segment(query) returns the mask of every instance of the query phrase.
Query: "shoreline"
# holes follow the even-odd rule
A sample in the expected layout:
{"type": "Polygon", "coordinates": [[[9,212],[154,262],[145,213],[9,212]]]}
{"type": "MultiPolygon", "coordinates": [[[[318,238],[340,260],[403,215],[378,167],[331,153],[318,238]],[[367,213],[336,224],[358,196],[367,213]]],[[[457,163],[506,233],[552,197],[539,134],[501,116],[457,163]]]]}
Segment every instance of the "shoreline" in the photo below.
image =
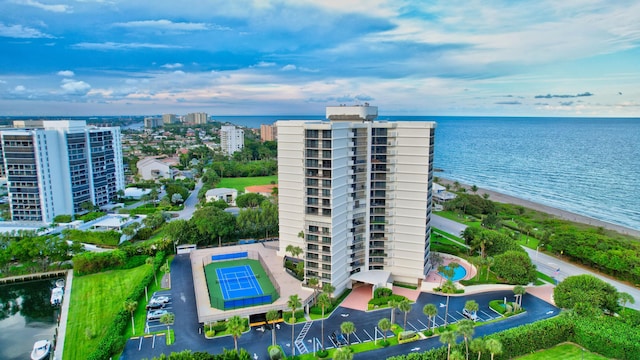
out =
{"type": "MultiPolygon", "coordinates": [[[[624,235],[630,235],[640,239],[640,230],[638,230],[615,224],[583,215],[560,209],[539,203],[504,194],[499,192],[478,187],[477,194],[481,196],[485,193],[489,195],[489,200],[502,203],[518,205],[549,214],[557,218],[593,226],[600,227],[617,232],[624,235]]],[[[438,183],[444,186],[448,184],[453,185],[455,181],[438,176],[438,183]]],[[[469,190],[472,185],[459,182],[460,186],[469,190]]]]}

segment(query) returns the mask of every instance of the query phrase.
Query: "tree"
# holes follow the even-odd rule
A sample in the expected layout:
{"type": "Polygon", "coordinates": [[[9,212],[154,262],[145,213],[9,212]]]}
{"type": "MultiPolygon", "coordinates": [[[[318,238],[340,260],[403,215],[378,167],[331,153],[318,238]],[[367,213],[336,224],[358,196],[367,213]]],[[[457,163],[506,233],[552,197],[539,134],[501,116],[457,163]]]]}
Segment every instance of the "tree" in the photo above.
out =
{"type": "Polygon", "coordinates": [[[407,330],[406,329],[407,316],[408,314],[411,310],[412,306],[409,300],[408,299],[404,299],[398,303],[398,309],[403,312],[404,312],[404,320],[403,329],[407,330]]]}
{"type": "Polygon", "coordinates": [[[557,306],[566,309],[576,309],[576,305],[581,304],[590,306],[596,309],[605,310],[611,313],[616,313],[620,306],[618,303],[618,293],[615,287],[608,283],[592,275],[578,275],[568,277],[563,281],[559,283],[554,290],[554,300],[557,306]]]}
{"type": "Polygon", "coordinates": [[[170,331],[169,326],[174,323],[175,317],[176,316],[172,313],[166,313],[162,315],[160,319],[160,322],[167,326],[167,339],[170,339],[170,331]]]}
{"type": "Polygon", "coordinates": [[[157,275],[153,265],[154,265],[154,258],[152,257],[147,257],[145,260],[145,262],[146,264],[151,266],[153,273],[155,281],[155,284],[158,285],[157,279],[157,275]]]}
{"type": "Polygon", "coordinates": [[[487,266],[486,271],[486,278],[484,279],[488,280],[490,272],[491,267],[495,264],[495,259],[492,257],[486,257],[484,260],[484,264],[487,266]]]}
{"type": "Polygon", "coordinates": [[[292,333],[292,339],[291,343],[292,351],[292,355],[295,356],[295,349],[294,338],[295,324],[296,320],[295,313],[298,308],[302,306],[299,296],[299,295],[295,294],[290,296],[288,301],[287,302],[287,307],[291,309],[292,311],[292,318],[290,319],[291,323],[292,333]]]}
{"type": "Polygon", "coordinates": [[[234,340],[234,346],[237,353],[238,350],[238,339],[244,331],[245,326],[242,318],[236,315],[228,319],[227,327],[227,331],[231,334],[234,340]]]}
{"type": "Polygon", "coordinates": [[[457,350],[453,350],[450,355],[449,360],[463,360],[465,359],[464,355],[457,350]]]}
{"type": "Polygon", "coordinates": [[[472,185],[471,187],[471,191],[475,194],[478,190],[478,187],[476,185],[472,185]]]}
{"type": "Polygon", "coordinates": [[[479,304],[474,300],[469,300],[465,302],[464,309],[465,309],[470,312],[473,313],[477,312],[479,309],[479,304]]]}
{"type": "Polygon", "coordinates": [[[327,294],[328,294],[331,298],[334,291],[335,291],[335,287],[333,286],[329,283],[324,283],[322,287],[322,291],[327,294]]]}
{"type": "Polygon", "coordinates": [[[442,286],[442,292],[445,293],[447,298],[445,310],[445,321],[444,326],[446,327],[448,323],[448,312],[450,296],[451,293],[455,293],[456,289],[456,288],[455,284],[450,280],[446,280],[448,281],[442,286]]]}
{"type": "Polygon", "coordinates": [[[336,350],[333,357],[334,360],[349,360],[353,359],[353,355],[352,350],[348,347],[341,347],[336,350]]]}
{"type": "Polygon", "coordinates": [[[272,346],[275,346],[276,344],[275,322],[275,321],[279,319],[280,317],[278,310],[272,309],[273,310],[269,310],[266,314],[266,319],[267,323],[271,325],[272,335],[272,346]]]}
{"type": "Polygon", "coordinates": [[[322,348],[323,350],[324,348],[324,326],[325,310],[331,306],[332,305],[331,300],[328,294],[324,293],[322,293],[318,296],[317,301],[317,305],[321,307],[322,314],[321,325],[322,348]]]}
{"type": "Polygon", "coordinates": [[[478,356],[478,360],[480,360],[482,354],[485,350],[485,342],[482,338],[477,338],[472,340],[469,346],[470,346],[470,350],[474,352],[477,352],[478,356]]]}
{"type": "Polygon", "coordinates": [[[315,277],[310,277],[312,278],[308,278],[307,281],[308,285],[313,288],[314,292],[314,301],[316,301],[318,287],[319,283],[319,279],[315,277]]]}
{"type": "Polygon", "coordinates": [[[494,355],[498,354],[498,355],[502,353],[502,343],[498,340],[493,338],[489,338],[491,339],[486,340],[485,346],[487,351],[491,354],[491,360],[493,360],[494,359],[494,355]]]}
{"type": "Polygon", "coordinates": [[[89,212],[93,211],[95,210],[95,206],[94,206],[93,202],[89,201],[85,201],[80,205],[81,209],[86,211],[89,212]]]}
{"type": "Polygon", "coordinates": [[[466,359],[468,360],[469,356],[469,341],[474,333],[474,327],[475,323],[471,320],[467,319],[463,319],[457,323],[458,327],[457,331],[463,338],[465,343],[466,351],[466,359]]]}
{"type": "Polygon", "coordinates": [[[521,285],[518,285],[513,288],[513,290],[514,294],[517,300],[517,303],[520,308],[522,307],[522,298],[525,293],[526,293],[526,289],[525,287],[521,285]]]}
{"type": "Polygon", "coordinates": [[[494,273],[499,277],[511,284],[517,284],[522,285],[527,284],[536,280],[537,276],[536,266],[532,262],[527,253],[522,251],[508,251],[495,257],[494,273]]]}
{"type": "Polygon", "coordinates": [[[350,334],[355,332],[355,327],[354,323],[349,321],[344,321],[346,322],[341,323],[340,328],[341,332],[347,336],[347,343],[349,347],[350,345],[350,334]]]}
{"type": "Polygon", "coordinates": [[[184,200],[181,194],[179,193],[174,193],[171,197],[171,203],[174,204],[180,204],[184,202],[184,200]]]}
{"type": "Polygon", "coordinates": [[[386,340],[387,336],[386,332],[390,330],[391,326],[391,324],[390,320],[385,317],[385,318],[380,319],[378,323],[378,327],[382,333],[385,344],[386,344],[386,340]]]}
{"type": "Polygon", "coordinates": [[[388,304],[391,311],[390,318],[391,325],[395,323],[395,311],[399,304],[399,301],[392,299],[388,301],[388,304]]]}
{"type": "Polygon", "coordinates": [[[125,309],[130,313],[132,322],[132,334],[135,334],[135,330],[134,313],[136,310],[138,305],[137,301],[130,300],[126,300],[124,304],[125,309]]]}
{"type": "Polygon", "coordinates": [[[203,207],[195,212],[189,223],[194,224],[202,239],[200,242],[208,245],[213,244],[216,239],[219,246],[222,239],[228,237],[236,232],[236,220],[233,215],[217,208],[213,207],[203,207]]]}
{"type": "Polygon", "coordinates": [[[290,244],[291,245],[287,245],[286,250],[285,248],[286,252],[292,253],[291,254],[291,255],[297,258],[303,251],[299,246],[295,246],[290,244]]]}
{"type": "Polygon", "coordinates": [[[241,208],[256,208],[267,198],[261,194],[255,193],[247,193],[238,196],[235,201],[237,206],[241,208]]]}
{"type": "Polygon", "coordinates": [[[626,311],[626,303],[635,304],[635,300],[632,295],[629,294],[625,292],[621,292],[618,294],[619,302],[623,308],[622,312],[626,311]]]}
{"type": "MultiPolygon", "coordinates": [[[[432,329],[431,328],[432,320],[434,319],[438,312],[436,305],[432,304],[426,304],[423,308],[423,313],[427,316],[428,316],[429,321],[428,322],[428,330],[432,329]]],[[[434,321],[434,325],[435,327],[435,323],[434,321]]]]}
{"type": "Polygon", "coordinates": [[[455,332],[451,331],[446,331],[440,335],[440,342],[444,344],[447,344],[448,348],[447,353],[447,360],[448,358],[449,360],[450,356],[451,345],[456,343],[457,336],[455,332]]]}

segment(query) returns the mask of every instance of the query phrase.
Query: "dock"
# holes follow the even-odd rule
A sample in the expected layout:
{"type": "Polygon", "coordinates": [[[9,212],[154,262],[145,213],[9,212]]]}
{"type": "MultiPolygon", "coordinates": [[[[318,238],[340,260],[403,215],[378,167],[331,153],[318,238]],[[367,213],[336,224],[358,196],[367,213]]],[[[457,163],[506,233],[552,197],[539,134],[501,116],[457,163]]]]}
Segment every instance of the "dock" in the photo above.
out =
{"type": "Polygon", "coordinates": [[[0,285],[10,284],[14,283],[27,281],[34,280],[38,280],[57,277],[64,277],[69,270],[65,269],[66,270],[62,270],[47,272],[31,274],[1,278],[0,279],[0,285]]]}

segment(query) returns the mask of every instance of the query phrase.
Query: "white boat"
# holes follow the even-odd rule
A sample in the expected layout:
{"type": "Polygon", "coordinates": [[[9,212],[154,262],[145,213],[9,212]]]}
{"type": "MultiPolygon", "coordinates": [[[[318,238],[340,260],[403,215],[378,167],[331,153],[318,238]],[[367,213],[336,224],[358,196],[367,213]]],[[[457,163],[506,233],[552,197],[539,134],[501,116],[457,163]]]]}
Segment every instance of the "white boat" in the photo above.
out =
{"type": "Polygon", "coordinates": [[[56,305],[61,305],[64,292],[63,288],[59,287],[57,287],[52,290],[50,301],[51,305],[58,306],[56,305]]]}
{"type": "Polygon", "coordinates": [[[56,287],[63,288],[65,284],[65,280],[61,278],[62,279],[57,279],[55,283],[56,287]]]}
{"type": "Polygon", "coordinates": [[[34,343],[33,349],[31,355],[31,359],[34,360],[41,360],[47,357],[49,354],[51,347],[51,342],[47,340],[39,340],[34,343]]]}

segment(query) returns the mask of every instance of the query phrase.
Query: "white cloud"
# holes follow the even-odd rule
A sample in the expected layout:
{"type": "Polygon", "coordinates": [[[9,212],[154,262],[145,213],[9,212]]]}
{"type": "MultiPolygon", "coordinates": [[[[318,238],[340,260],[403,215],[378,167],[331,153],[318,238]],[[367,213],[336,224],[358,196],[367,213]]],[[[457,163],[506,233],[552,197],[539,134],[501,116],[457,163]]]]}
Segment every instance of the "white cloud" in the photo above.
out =
{"type": "Polygon", "coordinates": [[[26,91],[26,87],[22,85],[18,85],[14,88],[14,92],[16,92],[21,93],[26,91]]]}
{"type": "Polygon", "coordinates": [[[53,38],[53,36],[43,33],[36,29],[19,25],[5,25],[0,22],[0,37],[21,38],[53,38]]]}
{"type": "Polygon", "coordinates": [[[179,48],[183,48],[182,46],[170,45],[163,44],[143,43],[118,43],[114,42],[94,43],[83,42],[72,45],[75,48],[81,49],[98,50],[125,50],[145,48],[154,49],[164,49],[179,48]]]}
{"type": "Polygon", "coordinates": [[[128,28],[147,28],[167,30],[182,31],[194,31],[205,30],[209,29],[209,25],[204,23],[177,22],[173,22],[165,19],[155,20],[133,21],[121,23],[115,23],[114,26],[128,28]]]}
{"type": "Polygon", "coordinates": [[[296,70],[296,66],[292,64],[288,64],[284,66],[283,66],[281,70],[286,71],[291,71],[296,70]]]}
{"type": "Polygon", "coordinates": [[[73,71],[69,70],[62,70],[57,72],[57,75],[65,77],[73,77],[75,75],[73,71]]]}
{"type": "Polygon", "coordinates": [[[255,67],[271,67],[276,65],[276,63],[272,62],[261,61],[256,64],[252,66],[255,67]]]}
{"type": "Polygon", "coordinates": [[[51,12],[64,13],[68,13],[72,12],[72,7],[67,5],[61,4],[53,4],[51,5],[32,0],[13,0],[12,2],[16,4],[24,5],[34,7],[43,10],[51,12]]]}
{"type": "Polygon", "coordinates": [[[77,81],[69,79],[63,79],[61,87],[65,94],[76,95],[85,95],[92,88],[89,84],[83,81],[77,81]]]}
{"type": "Polygon", "coordinates": [[[165,64],[161,66],[162,68],[171,69],[175,69],[182,68],[183,66],[183,64],[179,63],[175,63],[171,64],[165,64]]]}

